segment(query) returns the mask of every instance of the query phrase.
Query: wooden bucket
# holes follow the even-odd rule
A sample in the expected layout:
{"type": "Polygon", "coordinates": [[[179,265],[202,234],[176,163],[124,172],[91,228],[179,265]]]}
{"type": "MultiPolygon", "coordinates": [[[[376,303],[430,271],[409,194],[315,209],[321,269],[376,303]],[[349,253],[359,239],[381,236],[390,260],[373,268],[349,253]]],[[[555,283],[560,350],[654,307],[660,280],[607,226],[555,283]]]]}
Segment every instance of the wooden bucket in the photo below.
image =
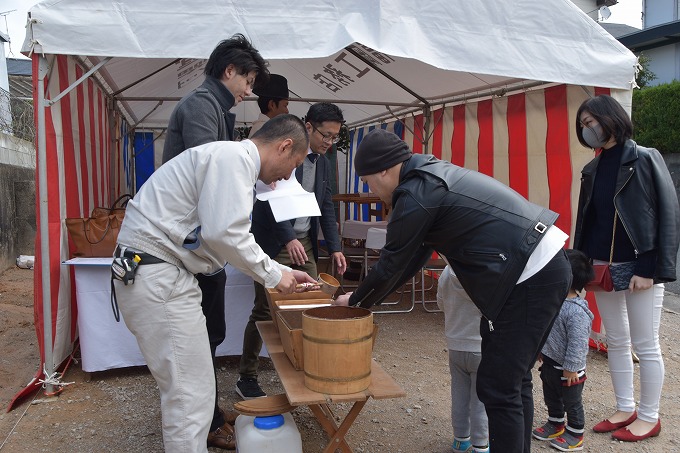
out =
{"type": "Polygon", "coordinates": [[[360,392],[368,388],[371,382],[371,367],[374,325],[372,312],[368,309],[339,306],[331,306],[308,309],[302,313],[302,327],[305,386],[311,390],[327,394],[346,394],[360,392]]]}

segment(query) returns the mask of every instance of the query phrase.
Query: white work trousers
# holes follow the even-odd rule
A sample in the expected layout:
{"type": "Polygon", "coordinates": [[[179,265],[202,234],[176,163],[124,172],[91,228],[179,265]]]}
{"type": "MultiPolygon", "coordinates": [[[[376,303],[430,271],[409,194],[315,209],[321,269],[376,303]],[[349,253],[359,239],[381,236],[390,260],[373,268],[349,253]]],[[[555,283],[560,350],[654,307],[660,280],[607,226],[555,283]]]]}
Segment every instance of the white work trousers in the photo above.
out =
{"type": "Polygon", "coordinates": [[[637,417],[646,422],[657,422],[660,400],[664,377],[664,365],[659,342],[660,319],[663,305],[664,284],[657,284],[646,290],[632,292],[628,290],[609,292],[596,292],[597,306],[605,328],[610,372],[616,398],[617,410],[630,413],[635,410],[634,388],[634,366],[631,354],[631,348],[638,355],[640,363],[640,399],[637,417]]]}
{"type": "Polygon", "coordinates": [[[205,319],[201,307],[201,293],[194,275],[169,263],[139,265],[134,283],[126,286],[121,281],[114,281],[119,308],[129,330],[135,335],[141,351],[160,390],[163,438],[165,451],[190,453],[207,452],[207,438],[214,409],[216,385],[205,319]]]}

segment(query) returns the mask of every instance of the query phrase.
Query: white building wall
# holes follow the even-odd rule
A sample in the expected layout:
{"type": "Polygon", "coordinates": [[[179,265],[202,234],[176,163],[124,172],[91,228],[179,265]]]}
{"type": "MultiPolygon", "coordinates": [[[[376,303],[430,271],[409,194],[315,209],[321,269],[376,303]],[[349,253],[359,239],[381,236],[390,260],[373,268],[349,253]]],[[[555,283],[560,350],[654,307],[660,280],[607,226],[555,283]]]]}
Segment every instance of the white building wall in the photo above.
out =
{"type": "Polygon", "coordinates": [[[7,66],[6,62],[5,45],[6,42],[9,42],[9,36],[1,32],[0,33],[0,88],[9,93],[9,86],[7,66]]]}
{"type": "Polygon", "coordinates": [[[32,143],[27,142],[16,137],[0,132],[0,165],[8,165],[16,167],[35,169],[36,159],[35,149],[32,143]]]}
{"type": "Polygon", "coordinates": [[[648,67],[650,71],[654,73],[657,78],[652,81],[650,85],[658,85],[671,82],[674,80],[680,80],[680,65],[679,61],[680,49],[680,45],[674,44],[644,51],[644,55],[648,56],[650,60],[648,67]]]}
{"type": "Polygon", "coordinates": [[[596,0],[572,0],[572,4],[573,3],[592,18],[593,20],[597,21],[599,17],[598,14],[598,9],[596,0]]]}
{"type": "Polygon", "coordinates": [[[678,19],[678,0],[645,0],[643,5],[644,11],[644,21],[643,19],[644,28],[648,28],[673,21],[678,19]]]}

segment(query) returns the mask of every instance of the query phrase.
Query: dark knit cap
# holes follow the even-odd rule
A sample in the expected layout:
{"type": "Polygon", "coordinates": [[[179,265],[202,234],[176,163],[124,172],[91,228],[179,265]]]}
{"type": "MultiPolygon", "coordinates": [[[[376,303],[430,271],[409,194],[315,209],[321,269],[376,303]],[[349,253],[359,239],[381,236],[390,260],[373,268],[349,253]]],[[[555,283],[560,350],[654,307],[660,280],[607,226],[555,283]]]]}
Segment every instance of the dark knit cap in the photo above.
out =
{"type": "Polygon", "coordinates": [[[289,99],[289,91],[287,83],[287,79],[283,76],[278,74],[270,74],[268,82],[263,85],[258,85],[253,89],[253,93],[260,97],[274,98],[279,99],[289,99]]]}
{"type": "Polygon", "coordinates": [[[354,163],[356,174],[359,176],[374,174],[390,168],[399,163],[407,160],[413,155],[407,144],[396,135],[391,132],[378,128],[367,134],[360,143],[357,150],[354,163]]]}

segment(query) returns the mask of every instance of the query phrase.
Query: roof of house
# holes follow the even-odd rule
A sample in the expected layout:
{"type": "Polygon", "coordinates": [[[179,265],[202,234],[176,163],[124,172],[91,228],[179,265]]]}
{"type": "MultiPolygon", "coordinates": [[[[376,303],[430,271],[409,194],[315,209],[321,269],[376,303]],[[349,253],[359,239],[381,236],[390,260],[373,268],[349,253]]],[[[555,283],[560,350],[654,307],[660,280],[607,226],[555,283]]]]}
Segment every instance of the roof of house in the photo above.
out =
{"type": "Polygon", "coordinates": [[[626,24],[608,23],[604,22],[598,22],[604,29],[617,39],[622,36],[641,31],[640,29],[630,26],[626,24]]]}
{"type": "Polygon", "coordinates": [[[32,62],[30,59],[6,58],[8,75],[31,76],[32,74],[32,62]]]}
{"type": "Polygon", "coordinates": [[[634,52],[639,52],[680,42],[680,20],[674,21],[648,28],[629,34],[616,37],[618,41],[634,52]]]}
{"type": "Polygon", "coordinates": [[[11,97],[32,99],[32,61],[28,59],[6,58],[9,84],[9,89],[11,97]]]}

